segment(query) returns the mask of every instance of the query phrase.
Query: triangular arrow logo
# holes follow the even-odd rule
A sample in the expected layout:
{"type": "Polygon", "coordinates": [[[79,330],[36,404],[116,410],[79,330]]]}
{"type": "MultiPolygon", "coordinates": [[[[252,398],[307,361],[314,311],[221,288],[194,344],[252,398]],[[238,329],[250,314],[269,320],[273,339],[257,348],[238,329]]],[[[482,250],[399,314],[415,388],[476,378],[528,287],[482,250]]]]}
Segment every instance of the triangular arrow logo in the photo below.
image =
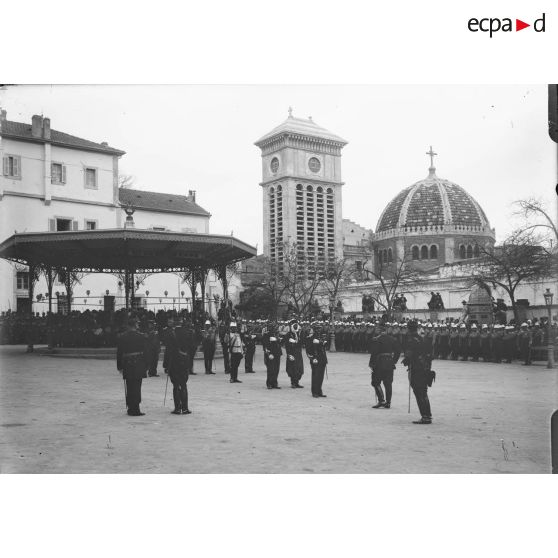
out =
{"type": "Polygon", "coordinates": [[[528,27],[530,27],[530,24],[523,22],[522,20],[516,19],[516,31],[519,31],[528,27]]]}

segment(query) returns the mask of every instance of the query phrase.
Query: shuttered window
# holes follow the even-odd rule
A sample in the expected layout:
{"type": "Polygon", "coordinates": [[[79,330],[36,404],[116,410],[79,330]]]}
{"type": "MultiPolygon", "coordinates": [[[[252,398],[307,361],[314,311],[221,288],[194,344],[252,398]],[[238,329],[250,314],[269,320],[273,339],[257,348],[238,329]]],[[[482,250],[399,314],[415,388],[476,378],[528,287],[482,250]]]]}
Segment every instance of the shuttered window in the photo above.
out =
{"type": "Polygon", "coordinates": [[[21,178],[21,157],[14,155],[7,155],[3,157],[3,175],[13,178],[21,178]]]}
{"type": "Polygon", "coordinates": [[[97,187],[97,169],[93,168],[88,168],[87,166],[84,170],[85,186],[87,188],[91,188],[96,189],[97,187]]]}
{"type": "Polygon", "coordinates": [[[16,277],[17,285],[17,289],[20,290],[28,290],[29,288],[29,273],[27,272],[17,272],[17,279],[16,277]]]}
{"type": "Polygon", "coordinates": [[[66,168],[64,164],[58,163],[51,163],[51,183],[56,184],[66,184],[66,168]]]}

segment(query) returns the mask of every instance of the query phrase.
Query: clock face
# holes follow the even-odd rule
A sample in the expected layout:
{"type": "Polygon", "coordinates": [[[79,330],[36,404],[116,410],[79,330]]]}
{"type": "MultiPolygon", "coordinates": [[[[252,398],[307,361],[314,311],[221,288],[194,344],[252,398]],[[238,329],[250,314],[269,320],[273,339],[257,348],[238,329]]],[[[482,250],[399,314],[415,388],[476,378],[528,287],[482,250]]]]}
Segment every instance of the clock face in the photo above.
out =
{"type": "Polygon", "coordinates": [[[315,173],[319,172],[321,165],[320,160],[315,157],[311,157],[308,162],[308,166],[311,171],[315,173]]]}
{"type": "Polygon", "coordinates": [[[278,158],[274,157],[271,161],[270,166],[272,173],[276,173],[278,170],[279,166],[279,162],[278,158]]]}

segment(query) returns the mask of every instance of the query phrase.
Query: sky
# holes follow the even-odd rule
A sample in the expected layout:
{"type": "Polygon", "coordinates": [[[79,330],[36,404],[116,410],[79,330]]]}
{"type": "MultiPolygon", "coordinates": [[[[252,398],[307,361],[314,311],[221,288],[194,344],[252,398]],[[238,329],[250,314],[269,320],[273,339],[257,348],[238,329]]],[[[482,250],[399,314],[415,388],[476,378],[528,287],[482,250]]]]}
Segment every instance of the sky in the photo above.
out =
{"type": "Polygon", "coordinates": [[[253,143],[287,118],[290,105],[295,117],[312,117],[315,122],[350,142],[342,151],[343,217],[373,230],[384,207],[402,189],[428,176],[429,159],[426,154],[431,144],[436,154],[437,175],[461,185],[481,204],[500,242],[514,227],[512,202],[532,195],[552,203],[556,181],[556,146],[547,135],[547,85],[525,86],[362,85],[192,86],[54,86],[12,86],[0,91],[0,104],[10,120],[30,123],[33,113],[51,118],[51,128],[97,142],[104,141],[127,152],[120,160],[120,173],[134,175],[135,188],[186,195],[190,189],[197,190],[197,202],[211,213],[210,233],[232,234],[262,251],[262,230],[261,153],[253,143]]]}

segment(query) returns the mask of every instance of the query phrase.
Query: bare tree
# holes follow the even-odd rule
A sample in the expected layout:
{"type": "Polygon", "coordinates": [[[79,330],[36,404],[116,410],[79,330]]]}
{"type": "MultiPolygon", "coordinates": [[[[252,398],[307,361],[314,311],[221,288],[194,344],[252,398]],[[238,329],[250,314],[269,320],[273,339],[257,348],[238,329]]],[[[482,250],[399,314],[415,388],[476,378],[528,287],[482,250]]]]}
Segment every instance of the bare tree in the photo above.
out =
{"type": "Polygon", "coordinates": [[[374,247],[371,243],[367,249],[367,258],[363,262],[363,272],[374,282],[368,290],[371,298],[377,306],[383,309],[388,316],[389,320],[393,318],[393,305],[395,296],[407,287],[415,283],[419,277],[419,273],[412,264],[411,254],[407,251],[400,258],[397,254],[393,256],[391,251],[388,253],[391,255],[389,260],[385,261],[383,257],[383,252],[374,247]]]}
{"type": "Polygon", "coordinates": [[[515,320],[520,321],[516,301],[516,292],[519,285],[527,281],[548,277],[552,272],[554,258],[546,248],[537,242],[537,237],[531,231],[519,231],[512,234],[499,246],[492,248],[479,247],[481,256],[480,262],[473,275],[473,282],[488,290],[490,286],[494,288],[500,287],[508,294],[513,309],[515,320]]]}
{"type": "Polygon", "coordinates": [[[282,259],[277,263],[279,276],[284,287],[285,301],[298,316],[304,316],[308,314],[314,298],[324,279],[326,267],[326,262],[325,258],[309,256],[302,246],[295,243],[282,243],[282,259]]]}
{"type": "Polygon", "coordinates": [[[330,351],[336,352],[335,341],[335,334],[333,325],[334,317],[334,310],[338,299],[339,293],[351,279],[355,273],[355,269],[352,265],[351,261],[343,257],[327,262],[323,280],[323,289],[327,292],[329,300],[330,316],[330,351]]]}
{"type": "Polygon", "coordinates": [[[135,184],[135,178],[133,175],[125,174],[120,174],[118,177],[118,187],[124,189],[133,188],[135,184]]]}
{"type": "Polygon", "coordinates": [[[280,273],[278,264],[273,260],[269,258],[265,258],[262,268],[263,272],[263,279],[260,286],[263,297],[267,300],[267,304],[269,309],[270,317],[275,320],[278,316],[279,307],[285,302],[286,284],[283,279],[283,275],[280,273]]]}
{"type": "Polygon", "coordinates": [[[519,228],[519,233],[526,233],[537,232],[542,235],[537,241],[550,241],[551,248],[558,249],[558,228],[557,224],[552,218],[548,209],[540,199],[532,198],[524,199],[515,202],[516,209],[514,215],[524,218],[524,222],[519,228]]]}

